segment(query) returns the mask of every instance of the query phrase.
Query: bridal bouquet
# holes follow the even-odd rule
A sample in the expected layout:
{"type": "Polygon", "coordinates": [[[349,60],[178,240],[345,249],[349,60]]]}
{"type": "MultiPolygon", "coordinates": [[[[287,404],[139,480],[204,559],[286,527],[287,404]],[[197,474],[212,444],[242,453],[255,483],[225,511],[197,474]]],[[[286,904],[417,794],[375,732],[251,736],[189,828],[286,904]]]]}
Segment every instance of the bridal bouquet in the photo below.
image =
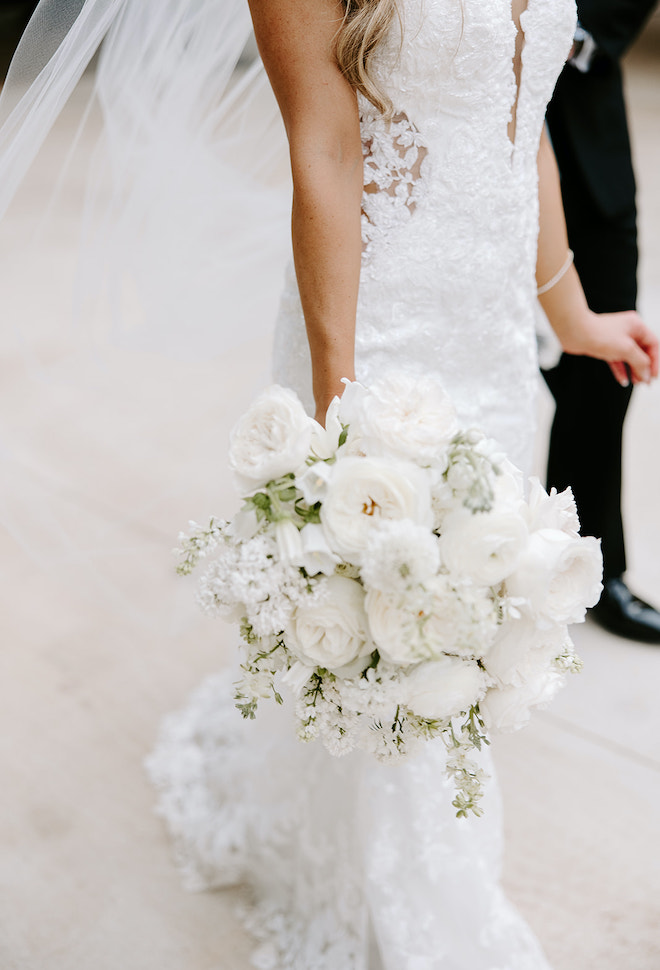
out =
{"type": "Polygon", "coordinates": [[[526,500],[521,474],[480,430],[460,428],[451,402],[436,381],[395,373],[367,388],[354,382],[329,407],[325,429],[309,417],[294,392],[274,385],[257,399],[231,433],[230,461],[244,506],[230,522],[212,519],[206,529],[191,523],[191,535],[182,535],[180,572],[187,575],[203,557],[207,562],[199,586],[199,602],[206,612],[239,620],[245,655],[236,703],[245,717],[254,717],[259,699],[272,696],[281,704],[283,684],[293,692],[300,739],[320,738],[331,753],[340,754],[358,747],[384,759],[403,755],[422,740],[440,736],[448,748],[447,769],[458,791],[454,803],[458,815],[479,814],[482,773],[468,755],[494,732],[514,730],[526,724],[531,707],[549,702],[568,672],[580,669],[566,626],[581,621],[600,593],[601,560],[598,540],[578,536],[579,524],[571,491],[547,493],[536,479],[526,500]]]}

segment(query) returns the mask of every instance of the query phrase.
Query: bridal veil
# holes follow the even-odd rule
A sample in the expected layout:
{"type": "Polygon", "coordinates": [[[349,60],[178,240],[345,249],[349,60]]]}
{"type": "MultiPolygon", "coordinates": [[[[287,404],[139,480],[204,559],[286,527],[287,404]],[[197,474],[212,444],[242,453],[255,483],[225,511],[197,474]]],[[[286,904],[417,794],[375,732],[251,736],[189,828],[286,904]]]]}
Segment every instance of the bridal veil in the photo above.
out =
{"type": "MultiPolygon", "coordinates": [[[[16,52],[0,100],[0,242],[6,279],[24,279],[21,295],[4,306],[6,335],[20,407],[9,403],[0,422],[0,520],[13,547],[52,571],[70,571],[72,583],[95,576],[95,587],[132,610],[136,605],[120,565],[132,554],[125,527],[129,521],[151,528],[159,496],[172,492],[171,463],[154,472],[169,445],[166,432],[180,424],[193,444],[179,462],[202,471],[210,449],[220,456],[213,474],[222,475],[224,440],[196,440],[196,416],[210,407],[233,421],[258,386],[266,381],[271,328],[289,248],[290,195],[286,139],[260,60],[243,56],[252,28],[246,0],[40,0],[16,52]],[[85,525],[62,496],[76,493],[86,506],[104,507],[105,527],[85,525]],[[56,445],[48,424],[65,424],[70,443],[56,445]],[[122,480],[142,484],[144,491],[122,493],[116,470],[121,464],[122,480]],[[68,121],[64,132],[55,123],[65,107],[68,121]],[[48,292],[33,309],[33,290],[48,292]]],[[[201,515],[218,510],[209,494],[197,503],[192,488],[186,508],[201,515]]],[[[166,531],[186,524],[178,521],[160,520],[166,531]]]]}

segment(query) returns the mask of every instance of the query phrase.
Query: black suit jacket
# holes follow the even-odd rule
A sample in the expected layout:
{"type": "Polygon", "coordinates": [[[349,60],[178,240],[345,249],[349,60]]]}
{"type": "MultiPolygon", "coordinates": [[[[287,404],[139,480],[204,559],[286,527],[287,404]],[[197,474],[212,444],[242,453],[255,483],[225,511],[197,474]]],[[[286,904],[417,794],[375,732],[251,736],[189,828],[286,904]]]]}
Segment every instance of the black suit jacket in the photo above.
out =
{"type": "Polygon", "coordinates": [[[635,38],[658,0],[578,0],[578,15],[582,24],[593,36],[598,48],[590,70],[584,74],[569,64],[563,69],[548,111],[547,121],[560,169],[566,182],[565,206],[570,229],[578,230],[578,224],[592,223],[594,234],[616,226],[626,233],[635,232],[635,187],[619,59],[635,38]]]}
{"type": "Polygon", "coordinates": [[[594,38],[600,50],[617,61],[636,37],[656,4],[657,0],[577,0],[578,16],[583,26],[594,38]]]}

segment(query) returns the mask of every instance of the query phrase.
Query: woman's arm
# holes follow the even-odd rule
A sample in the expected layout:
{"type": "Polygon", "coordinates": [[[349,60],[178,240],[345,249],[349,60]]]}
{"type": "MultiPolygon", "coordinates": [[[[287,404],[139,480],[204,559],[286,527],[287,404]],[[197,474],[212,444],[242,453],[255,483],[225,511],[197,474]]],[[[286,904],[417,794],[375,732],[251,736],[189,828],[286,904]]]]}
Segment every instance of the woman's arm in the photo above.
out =
{"type": "Polygon", "coordinates": [[[343,390],[340,378],[354,379],[354,334],[361,255],[361,233],[360,218],[363,183],[363,162],[356,94],[338,69],[334,54],[334,41],[343,17],[343,6],[336,0],[249,0],[258,46],[282,114],[289,142],[294,189],[292,219],[294,262],[312,357],[313,385],[318,420],[323,421],[329,401],[343,390]]]}
{"type": "MultiPolygon", "coordinates": [[[[634,310],[618,313],[594,314],[589,308],[575,268],[572,264],[558,282],[538,298],[565,352],[578,355],[588,355],[608,362],[617,380],[624,385],[628,384],[627,364],[634,382],[648,382],[658,375],[658,340],[634,310]]],[[[537,265],[537,284],[542,288],[564,265],[568,251],[568,243],[557,164],[547,135],[544,130],[538,155],[539,178],[540,226],[537,265]]]]}

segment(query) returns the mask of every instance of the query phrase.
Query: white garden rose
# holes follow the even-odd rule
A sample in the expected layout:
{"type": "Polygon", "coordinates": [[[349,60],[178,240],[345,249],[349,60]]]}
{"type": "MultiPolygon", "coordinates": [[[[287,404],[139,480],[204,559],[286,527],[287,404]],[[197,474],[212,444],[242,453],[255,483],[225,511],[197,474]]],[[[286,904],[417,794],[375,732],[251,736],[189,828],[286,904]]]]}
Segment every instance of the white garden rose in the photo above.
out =
{"type": "Polygon", "coordinates": [[[504,458],[499,460],[498,469],[499,473],[494,476],[493,481],[494,498],[493,503],[493,511],[507,511],[523,513],[525,505],[524,500],[524,486],[522,472],[508,459],[504,458]]]}
{"type": "Polygon", "coordinates": [[[351,663],[359,657],[366,657],[373,651],[364,604],[364,593],[360,583],[345,577],[334,575],[320,581],[324,585],[310,604],[301,603],[295,610],[285,632],[286,644],[303,663],[318,665],[333,671],[351,663]]]}
{"type": "Polygon", "coordinates": [[[546,528],[560,530],[570,535],[577,537],[580,529],[580,525],[576,506],[572,491],[569,487],[560,493],[554,488],[548,493],[537,478],[531,478],[530,483],[530,493],[525,514],[530,532],[534,532],[546,528]]]}
{"type": "Polygon", "coordinates": [[[423,588],[395,595],[374,589],[368,590],[365,601],[373,640],[383,658],[391,663],[405,665],[422,660],[437,658],[443,653],[449,653],[480,657],[487,653],[497,630],[497,615],[495,605],[486,590],[473,587],[456,589],[445,575],[432,578],[423,588]]]}
{"type": "Polygon", "coordinates": [[[321,520],[332,550],[349,561],[359,565],[370,533],[384,521],[407,519],[430,528],[432,521],[430,503],[429,479],[424,471],[411,463],[399,462],[381,458],[343,457],[333,466],[321,512],[321,520]]]}
{"type": "Polygon", "coordinates": [[[395,521],[385,521],[370,533],[364,553],[361,573],[364,585],[386,592],[396,593],[427,582],[437,573],[440,561],[437,538],[430,530],[407,519],[395,521]]]}
{"type": "Polygon", "coordinates": [[[506,579],[507,592],[512,596],[524,599],[532,616],[554,623],[574,623],[584,621],[586,609],[597,603],[602,589],[602,558],[599,539],[574,536],[560,530],[547,528],[538,530],[531,535],[515,572],[506,579]]]}
{"type": "Polygon", "coordinates": [[[501,582],[516,569],[526,545],[527,529],[524,520],[518,512],[512,511],[472,512],[463,508],[445,514],[442,523],[442,533],[440,537],[440,550],[441,560],[451,575],[470,580],[478,585],[493,586],[501,582]]]}
{"type": "Polygon", "coordinates": [[[485,661],[487,672],[502,685],[520,685],[541,670],[545,669],[558,657],[568,651],[572,653],[572,644],[565,625],[560,623],[541,630],[530,617],[521,617],[516,619],[508,619],[500,626],[485,661]]]}
{"type": "Polygon", "coordinates": [[[403,680],[404,704],[415,714],[423,718],[443,720],[466,712],[483,697],[485,689],[485,681],[483,673],[476,663],[453,657],[444,656],[439,659],[422,663],[412,669],[403,680]]]}
{"type": "Polygon", "coordinates": [[[447,445],[457,430],[456,413],[452,402],[436,380],[426,376],[414,375],[403,372],[395,372],[382,376],[367,389],[345,392],[340,407],[342,420],[358,433],[362,450],[368,455],[389,456],[407,459],[423,466],[444,465],[447,445]]]}
{"type": "Polygon", "coordinates": [[[481,715],[488,731],[492,733],[505,733],[517,731],[528,723],[532,707],[544,706],[550,702],[564,682],[564,674],[551,664],[538,669],[535,675],[531,676],[518,686],[489,689],[479,705],[481,715]]]}
{"type": "Polygon", "coordinates": [[[274,384],[261,394],[237,423],[231,433],[230,442],[229,463],[240,489],[250,492],[281,476],[295,471],[303,465],[309,453],[314,423],[305,411],[300,401],[293,391],[274,384]]]}

